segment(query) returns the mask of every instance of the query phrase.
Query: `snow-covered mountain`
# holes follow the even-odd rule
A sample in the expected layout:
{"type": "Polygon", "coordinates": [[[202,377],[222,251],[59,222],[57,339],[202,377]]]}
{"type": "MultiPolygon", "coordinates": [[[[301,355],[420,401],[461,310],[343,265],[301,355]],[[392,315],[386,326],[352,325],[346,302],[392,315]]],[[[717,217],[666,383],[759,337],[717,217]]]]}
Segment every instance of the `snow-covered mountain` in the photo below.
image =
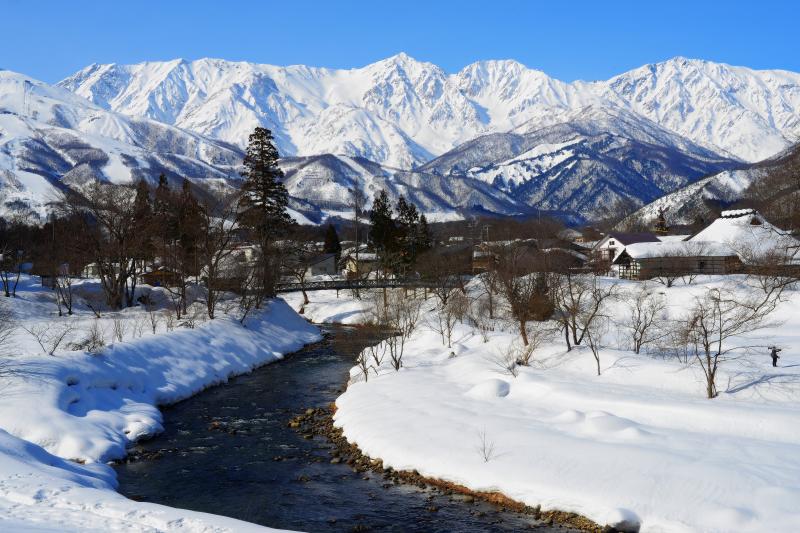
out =
{"type": "MultiPolygon", "coordinates": [[[[46,216],[51,202],[58,200],[60,190],[78,187],[93,179],[128,185],[140,179],[156,182],[162,172],[174,181],[184,177],[217,185],[237,185],[243,153],[235,146],[150,119],[127,116],[106,110],[70,92],[10,71],[0,71],[0,216],[46,216]]],[[[367,160],[328,155],[283,159],[280,164],[286,173],[292,213],[299,222],[320,223],[326,216],[349,215],[348,188],[361,188],[369,201],[383,187],[395,202],[401,193],[414,202],[433,220],[449,220],[480,212],[510,215],[531,212],[529,208],[486,183],[466,177],[451,178],[387,168],[367,160]]]]}
{"type": "MultiPolygon", "coordinates": [[[[571,213],[582,220],[601,217],[619,205],[630,206],[642,205],[708,174],[739,165],[739,162],[721,157],[645,119],[637,118],[625,110],[591,106],[566,117],[567,121],[524,133],[491,134],[479,137],[462,145],[421,167],[422,171],[451,176],[464,175],[487,183],[507,193],[516,200],[543,210],[571,213]]],[[[528,130],[526,123],[516,131],[528,130]]]]}
{"type": "Polygon", "coordinates": [[[427,172],[392,169],[364,159],[326,154],[325,155],[283,159],[281,166],[286,175],[286,185],[291,197],[300,198],[319,209],[318,219],[328,216],[352,217],[350,189],[359,188],[365,193],[368,209],[379,190],[386,190],[393,204],[402,196],[414,203],[430,221],[458,220],[474,214],[515,215],[529,214],[534,210],[493,186],[466,176],[443,176],[427,172]]]}
{"type": "Polygon", "coordinates": [[[775,70],[760,71],[680,57],[632,70],[606,81],[565,83],[513,61],[480,61],[450,75],[438,67],[401,54],[359,69],[341,70],[302,66],[283,67],[209,59],[143,63],[138,65],[92,64],[59,84],[107,109],[133,116],[144,116],[242,146],[255,125],[265,125],[275,132],[281,153],[292,157],[328,153],[364,158],[406,170],[426,162],[479,135],[523,129],[532,130],[570,120],[569,116],[584,108],[611,107],[628,111],[633,119],[644,118],[681,137],[718,153],[752,162],[771,156],[800,138],[800,74],[775,70]]]}
{"type": "Polygon", "coordinates": [[[13,72],[0,70],[0,216],[14,214],[43,216],[47,211],[47,204],[57,199],[59,189],[79,186],[92,178],[117,183],[131,183],[139,179],[156,180],[162,171],[171,178],[186,177],[223,183],[238,178],[237,169],[242,157],[240,150],[234,146],[149,119],[131,117],[107,111],[64,89],[52,86],[13,72]]]}
{"type": "MultiPolygon", "coordinates": [[[[729,206],[738,202],[747,196],[750,188],[766,177],[791,168],[797,168],[800,160],[800,145],[796,145],[781,152],[773,157],[758,163],[747,165],[713,174],[663,196],[644,206],[624,220],[621,225],[629,224],[651,226],[662,209],[666,211],[668,222],[673,225],[690,224],[697,220],[707,220],[712,217],[712,209],[729,206]]],[[[777,189],[775,195],[782,194],[777,189]]],[[[793,188],[791,192],[795,192],[797,188],[793,188]]]]}

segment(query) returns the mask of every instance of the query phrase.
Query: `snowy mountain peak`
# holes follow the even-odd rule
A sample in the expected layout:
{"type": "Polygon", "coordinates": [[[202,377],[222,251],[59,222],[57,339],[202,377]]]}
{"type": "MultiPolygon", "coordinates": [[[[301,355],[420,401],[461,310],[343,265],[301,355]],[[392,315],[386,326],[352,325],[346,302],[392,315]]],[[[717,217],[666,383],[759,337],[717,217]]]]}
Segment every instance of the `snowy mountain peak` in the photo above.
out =
{"type": "Polygon", "coordinates": [[[620,108],[715,152],[749,161],[761,160],[785,148],[800,136],[800,75],[784,71],[761,71],[681,57],[640,67],[603,82],[563,82],[513,60],[478,61],[451,75],[431,63],[419,61],[404,52],[360,68],[339,70],[296,65],[285,67],[211,59],[143,63],[135,65],[92,65],[59,84],[105,108],[134,116],[145,116],[242,146],[252,128],[259,124],[273,129],[282,155],[309,155],[328,153],[362,157],[395,167],[413,168],[481,134],[510,131],[526,123],[526,128],[545,127],[564,120],[562,115],[591,106],[620,108]]]}

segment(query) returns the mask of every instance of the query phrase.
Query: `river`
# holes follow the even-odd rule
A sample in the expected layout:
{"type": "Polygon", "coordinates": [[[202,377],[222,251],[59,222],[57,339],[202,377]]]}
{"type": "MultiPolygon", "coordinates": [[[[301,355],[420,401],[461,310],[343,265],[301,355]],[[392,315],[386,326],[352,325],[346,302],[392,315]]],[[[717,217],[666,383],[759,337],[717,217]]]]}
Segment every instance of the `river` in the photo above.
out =
{"type": "Polygon", "coordinates": [[[323,437],[306,438],[288,425],[289,420],[307,408],[328,406],[342,391],[350,367],[361,349],[380,340],[377,334],[342,326],[329,326],[325,340],[288,356],[285,360],[265,366],[200,393],[191,398],[163,409],[165,432],[130,449],[130,461],[116,465],[120,492],[130,498],[198,511],[218,514],[273,527],[312,532],[353,531],[455,532],[516,531],[533,528],[543,531],[566,531],[563,527],[545,525],[528,515],[508,511],[489,503],[444,494],[436,489],[389,483],[379,474],[357,472],[345,464],[331,464],[331,444],[323,437]]]}

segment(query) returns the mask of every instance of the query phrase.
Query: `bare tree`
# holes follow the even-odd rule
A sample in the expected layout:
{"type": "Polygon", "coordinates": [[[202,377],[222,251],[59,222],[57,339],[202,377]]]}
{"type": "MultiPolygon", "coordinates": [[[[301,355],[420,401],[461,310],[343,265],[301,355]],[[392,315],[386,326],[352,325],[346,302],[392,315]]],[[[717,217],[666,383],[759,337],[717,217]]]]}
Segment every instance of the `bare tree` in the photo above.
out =
{"type": "Polygon", "coordinates": [[[118,342],[123,342],[127,329],[127,325],[124,319],[118,316],[114,316],[112,322],[112,330],[113,338],[118,342]]]}
{"type": "Polygon", "coordinates": [[[426,326],[432,331],[439,333],[442,339],[442,343],[451,349],[452,345],[452,334],[457,321],[457,316],[449,299],[446,303],[438,302],[436,306],[435,311],[427,316],[425,322],[426,326]]]}
{"type": "Polygon", "coordinates": [[[306,289],[306,281],[311,268],[311,261],[313,257],[317,252],[312,243],[294,240],[286,247],[283,264],[285,271],[299,284],[303,299],[303,305],[310,303],[306,289]]]}
{"type": "Polygon", "coordinates": [[[499,286],[497,273],[496,269],[493,269],[476,276],[479,281],[483,289],[483,293],[485,296],[486,306],[486,310],[489,319],[494,319],[495,311],[495,296],[499,291],[499,286]]]}
{"type": "Polygon", "coordinates": [[[105,330],[101,327],[98,319],[94,319],[91,326],[86,332],[85,338],[81,340],[70,344],[70,347],[75,350],[84,350],[91,354],[99,354],[106,345],[105,338],[105,330]]]}
{"type": "Polygon", "coordinates": [[[135,258],[137,245],[137,229],[134,224],[135,216],[135,192],[133,188],[94,181],[85,187],[81,194],[76,192],[68,192],[61,204],[63,212],[81,224],[74,230],[80,234],[82,241],[80,245],[90,252],[98,267],[101,284],[106,297],[107,304],[114,309],[119,309],[126,305],[133,305],[133,300],[138,266],[135,258]]]}
{"type": "Polygon", "coordinates": [[[39,323],[26,326],[21,326],[21,329],[31,335],[46,355],[52,356],[65,341],[74,328],[73,324],[66,322],[50,322],[46,323],[39,323]]]}
{"type": "Polygon", "coordinates": [[[479,332],[484,343],[488,343],[490,332],[494,331],[494,320],[492,314],[492,305],[484,298],[479,297],[473,300],[470,305],[469,318],[472,324],[479,332]]]}
{"type": "MultiPolygon", "coordinates": [[[[199,239],[199,247],[202,264],[202,270],[206,280],[206,288],[205,301],[209,318],[214,319],[217,306],[222,293],[229,288],[230,281],[234,276],[237,270],[236,264],[229,260],[233,252],[233,246],[238,231],[240,214],[238,194],[222,194],[208,196],[199,205],[199,210],[202,230],[199,239]]],[[[260,284],[263,288],[263,278],[260,284]]]]}
{"type": "Polygon", "coordinates": [[[368,355],[366,350],[362,350],[359,354],[356,361],[356,365],[361,372],[361,376],[366,383],[368,381],[369,373],[371,369],[376,371],[370,362],[370,359],[368,355]]]}
{"type": "Polygon", "coordinates": [[[595,318],[585,329],[585,338],[596,363],[597,376],[601,376],[600,351],[603,345],[603,338],[607,331],[609,321],[607,317],[600,315],[595,318]]]}
{"type": "Polygon", "coordinates": [[[706,394],[709,399],[717,396],[716,378],[719,367],[727,361],[740,357],[747,353],[747,348],[731,344],[732,338],[766,327],[768,318],[782,300],[784,285],[779,284],[765,293],[759,293],[727,287],[709,289],[695,298],[691,308],[679,321],[684,331],[683,337],[696,348],[694,353],[696,363],[702,368],[706,381],[706,394]]]}
{"type": "Polygon", "coordinates": [[[545,272],[537,271],[537,265],[533,256],[524,245],[510,245],[500,250],[496,278],[498,287],[508,307],[509,314],[516,322],[523,344],[527,346],[529,342],[527,335],[527,323],[532,320],[543,320],[549,318],[553,311],[553,306],[550,293],[550,275],[545,272]]]}
{"type": "Polygon", "coordinates": [[[0,283],[3,287],[3,292],[6,297],[16,297],[16,291],[23,268],[24,252],[22,249],[15,249],[5,244],[0,250],[0,283]]]}
{"type": "MultiPolygon", "coordinates": [[[[58,267],[54,280],[54,287],[57,293],[57,297],[64,306],[68,315],[73,315],[73,304],[74,300],[72,286],[73,288],[73,280],[70,274],[68,265],[63,264],[58,267]]],[[[60,304],[59,306],[59,313],[60,311],[60,304]]]]}
{"type": "Polygon", "coordinates": [[[402,291],[394,290],[387,293],[387,304],[383,306],[376,294],[371,305],[375,308],[374,314],[380,317],[381,324],[391,330],[392,335],[385,340],[391,365],[397,372],[403,365],[403,359],[406,343],[416,329],[420,319],[422,300],[416,298],[403,296],[402,291]]]}
{"type": "Polygon", "coordinates": [[[601,282],[597,276],[586,274],[575,275],[570,273],[556,275],[553,285],[553,291],[556,310],[555,317],[561,325],[565,335],[565,340],[568,351],[574,346],[581,345],[593,321],[606,313],[607,304],[617,296],[617,284],[601,282]]]}
{"type": "Polygon", "coordinates": [[[482,459],[484,463],[487,463],[495,457],[495,444],[487,435],[485,426],[481,431],[478,432],[478,443],[476,450],[482,459]]]}
{"type": "Polygon", "coordinates": [[[0,357],[6,357],[10,355],[11,350],[10,339],[16,328],[16,324],[14,320],[12,311],[4,303],[0,301],[0,357]]]}
{"type": "Polygon", "coordinates": [[[666,305],[665,299],[659,294],[649,289],[646,284],[642,284],[635,290],[628,293],[624,299],[627,305],[627,313],[620,325],[630,338],[633,350],[638,355],[642,348],[655,342],[664,337],[667,332],[662,327],[666,305]]]}

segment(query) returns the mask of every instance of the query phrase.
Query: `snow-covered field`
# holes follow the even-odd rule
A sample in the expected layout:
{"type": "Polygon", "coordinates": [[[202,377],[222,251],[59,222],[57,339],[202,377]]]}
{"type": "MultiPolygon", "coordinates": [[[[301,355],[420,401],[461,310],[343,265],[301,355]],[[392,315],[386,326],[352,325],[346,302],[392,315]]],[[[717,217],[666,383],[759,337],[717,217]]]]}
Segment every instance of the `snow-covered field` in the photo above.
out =
{"type": "MultiPolygon", "coordinates": [[[[223,316],[211,321],[198,321],[195,328],[167,327],[167,320],[160,311],[154,335],[149,313],[137,306],[118,313],[102,313],[100,320],[79,300],[73,317],[58,317],[52,292],[38,285],[38,278],[22,278],[16,298],[0,298],[0,304],[11,308],[17,326],[8,345],[10,358],[2,370],[0,397],[0,531],[36,530],[41,531],[244,531],[265,529],[232,519],[128,500],[114,491],[116,481],[113,469],[102,463],[124,456],[126,446],[138,438],[160,432],[162,418],[157,406],[181,400],[209,386],[269,362],[320,338],[319,331],[279,300],[272,301],[267,308],[248,319],[244,328],[237,320],[223,316]],[[105,338],[106,346],[94,354],[69,349],[67,342],[81,341],[95,323],[105,338]],[[46,354],[27,330],[50,332],[46,339],[66,331],[66,339],[52,356],[46,354]],[[121,343],[113,334],[115,326],[123,330],[121,343]]],[[[95,281],[76,285],[78,294],[88,295],[98,290],[95,281]]],[[[152,293],[157,301],[158,288],[152,293]]]]}
{"type": "MultiPolygon", "coordinates": [[[[336,423],[352,443],[395,469],[417,469],[421,474],[458,483],[474,490],[497,491],[530,505],[576,512],[603,524],[635,521],[645,531],[800,531],[800,291],[792,291],[774,314],[774,326],[733,340],[735,344],[756,346],[749,356],[722,364],[718,380],[719,398],[705,399],[705,380],[700,368],[657,353],[634,354],[615,327],[610,328],[600,355],[602,375],[597,377],[594,358],[586,346],[567,353],[562,335],[557,335],[534,353],[534,362],[515,377],[501,370],[495,361],[518,336],[514,325],[498,321],[487,341],[470,325],[456,325],[451,349],[445,346],[439,333],[426,326],[434,300],[423,304],[423,317],[406,347],[402,371],[390,369],[385,358],[379,374],[364,382],[357,367],[351,371],[355,381],[337,401],[336,423]],[[778,368],[772,368],[766,345],[783,346],[778,368]]],[[[345,294],[310,292],[311,304],[305,306],[306,316],[323,323],[345,317],[351,323],[365,304],[356,304],[345,294]]],[[[671,316],[688,308],[694,295],[722,282],[720,278],[699,278],[692,284],[656,289],[664,294],[671,316]]],[[[620,321],[625,312],[624,302],[614,304],[613,317],[620,321]]],[[[633,290],[638,282],[622,282],[624,290],[633,290]]]]}

